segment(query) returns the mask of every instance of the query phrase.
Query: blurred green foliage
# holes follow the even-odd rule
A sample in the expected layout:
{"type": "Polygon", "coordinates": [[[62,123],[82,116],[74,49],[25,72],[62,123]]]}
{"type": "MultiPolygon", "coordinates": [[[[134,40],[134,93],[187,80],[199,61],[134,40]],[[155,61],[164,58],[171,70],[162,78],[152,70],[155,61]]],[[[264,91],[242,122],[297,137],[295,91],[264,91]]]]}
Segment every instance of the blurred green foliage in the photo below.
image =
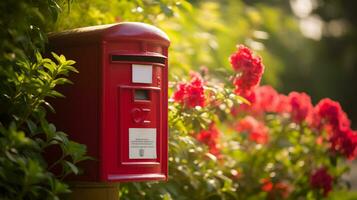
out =
{"type": "MultiPolygon", "coordinates": [[[[262,82],[273,86],[281,92],[287,93],[292,90],[308,92],[315,102],[324,97],[330,97],[341,102],[343,106],[353,121],[357,121],[357,107],[354,103],[357,99],[357,87],[354,87],[357,70],[356,13],[353,9],[357,6],[354,0],[342,1],[334,1],[324,0],[320,1],[310,0],[304,2],[312,2],[312,9],[307,17],[317,15],[323,24],[321,38],[317,40],[310,39],[303,36],[300,29],[309,29],[305,26],[300,27],[301,23],[305,18],[298,17],[292,10],[291,1],[281,0],[258,1],[228,0],[212,0],[208,1],[196,0],[187,1],[181,0],[145,0],[139,1],[117,0],[89,0],[74,2],[70,12],[63,12],[54,30],[60,30],[77,27],[124,21],[137,21],[148,22],[162,28],[170,36],[172,43],[170,54],[170,72],[171,78],[184,75],[188,71],[192,69],[198,69],[202,66],[206,66],[222,77],[226,75],[224,71],[231,71],[227,59],[237,43],[243,43],[258,52],[263,58],[266,68],[266,72],[262,82]],[[336,30],[342,32],[339,36],[335,34],[336,30]],[[337,25],[342,23],[343,27],[339,29],[337,25]],[[333,29],[335,23],[337,28],[333,29]]],[[[309,4],[303,6],[308,8],[309,4]]]]}
{"type": "MultiPolygon", "coordinates": [[[[266,112],[261,115],[255,116],[257,121],[249,125],[242,125],[249,127],[257,123],[263,123],[259,130],[251,131],[240,131],[237,127],[238,123],[249,115],[242,110],[236,115],[232,114],[231,109],[236,108],[245,102],[243,98],[233,94],[233,84],[223,84],[209,74],[205,74],[204,86],[206,101],[205,106],[188,107],[184,104],[170,99],[169,110],[169,126],[170,130],[169,147],[169,182],[156,182],[128,183],[120,185],[120,199],[127,199],[247,199],[325,199],[326,197],[321,189],[314,189],[310,183],[311,173],[324,166],[332,177],[331,181],[319,178],[319,182],[327,185],[331,184],[331,190],[348,190],[348,184],[342,177],[349,169],[344,156],[332,152],[327,138],[327,132],[313,128],[305,121],[294,123],[290,113],[283,114],[266,112]],[[260,134],[267,128],[267,142],[257,142],[252,139],[252,134],[260,134]],[[214,132],[209,127],[213,124],[218,126],[220,131],[214,132]],[[200,139],[201,131],[205,131],[204,140],[200,139]],[[210,151],[216,147],[219,151],[210,151]],[[318,142],[319,137],[322,141],[318,142]]],[[[268,104],[273,102],[264,102],[268,104]]]]}
{"type": "Polygon", "coordinates": [[[76,62],[67,59],[62,55],[52,54],[53,59],[43,58],[40,52],[43,51],[47,38],[44,30],[56,21],[62,5],[67,5],[68,1],[53,0],[43,1],[39,0],[29,1],[24,0],[14,1],[0,1],[0,23],[1,27],[0,34],[1,41],[0,48],[0,178],[0,199],[30,199],[59,199],[61,194],[70,192],[69,187],[61,180],[71,173],[78,174],[80,170],[76,167],[76,163],[89,158],[85,156],[86,150],[85,146],[69,140],[66,134],[56,129],[55,125],[47,121],[46,114],[48,110],[54,111],[47,98],[63,97],[64,96],[55,90],[55,86],[71,83],[67,78],[71,72],[78,72],[73,66],[76,62]],[[63,154],[54,163],[48,163],[44,158],[45,149],[57,146],[63,154]],[[51,170],[55,167],[60,167],[60,173],[55,175],[51,170]]]}
{"type": "Polygon", "coordinates": [[[333,200],[337,200],[341,199],[348,200],[353,200],[357,199],[357,192],[354,192],[342,190],[341,191],[333,192],[329,198],[327,199],[333,200]]]}
{"type": "MultiPolygon", "coordinates": [[[[286,93],[292,90],[304,91],[310,94],[315,102],[323,97],[330,97],[341,102],[343,106],[354,122],[357,122],[357,113],[355,80],[357,72],[356,1],[328,0],[314,1],[313,10],[304,17],[298,16],[292,12],[291,1],[279,0],[258,1],[254,0],[190,0],[92,0],[78,1],[74,0],[18,1],[2,0],[0,4],[0,37],[2,41],[0,45],[0,74],[1,86],[0,107],[2,154],[7,155],[0,158],[5,172],[17,169],[26,175],[38,174],[29,178],[31,185],[46,183],[46,193],[41,193],[36,190],[27,190],[19,194],[32,198],[47,194],[56,199],[58,193],[65,192],[69,188],[46,172],[46,165],[39,155],[42,143],[38,140],[34,143],[30,135],[34,132],[42,132],[51,138],[55,136],[59,141],[76,149],[76,144],[67,142],[65,134],[55,129],[53,125],[45,120],[45,109],[52,109],[45,100],[45,96],[61,96],[53,90],[56,83],[62,84],[67,79],[61,79],[54,83],[58,74],[53,74],[53,70],[67,65],[64,75],[73,70],[71,62],[57,56],[57,62],[42,58],[38,52],[42,50],[47,40],[45,32],[57,31],[73,28],[125,21],[139,21],[154,24],[168,33],[172,43],[170,50],[170,80],[179,80],[191,70],[198,70],[205,65],[215,78],[228,82],[232,70],[228,62],[228,57],[238,43],[243,43],[252,48],[262,56],[267,69],[262,82],[275,86],[279,90],[286,93]],[[320,40],[308,39],[301,34],[301,29],[308,29],[300,24],[307,16],[318,16],[324,25],[320,40]],[[24,151],[15,152],[20,158],[9,157],[8,148],[5,144],[24,151]],[[336,24],[344,26],[340,35],[334,32],[336,24]],[[39,156],[33,160],[27,156],[28,151],[39,156]]],[[[230,172],[221,172],[213,157],[207,156],[204,145],[199,144],[183,130],[191,118],[178,119],[180,126],[172,128],[170,154],[180,158],[170,157],[170,171],[178,179],[167,184],[167,190],[179,199],[181,191],[175,185],[188,185],[188,189],[184,187],[180,188],[193,194],[200,189],[208,189],[213,200],[217,195],[223,197],[235,197],[235,187],[227,176],[230,172]],[[202,178],[202,174],[195,174],[195,171],[206,174],[203,180],[196,182],[188,177],[202,178]],[[190,163],[196,159],[198,163],[190,163]]],[[[162,186],[148,183],[144,185],[136,184],[138,198],[143,196],[141,187],[145,187],[152,197],[171,199],[170,195],[162,190],[162,186]]],[[[6,187],[19,182],[1,184],[3,190],[13,194],[20,190],[22,186],[6,187]]],[[[204,129],[204,121],[211,120],[210,116],[199,118],[203,114],[201,110],[190,114],[198,114],[193,119],[202,120],[199,127],[204,129]]],[[[77,173],[78,169],[68,162],[62,162],[67,169],[77,173]]],[[[279,154],[279,149],[270,149],[263,155],[268,157],[275,153],[279,154]]],[[[237,162],[248,157],[238,151],[235,156],[237,162]]],[[[1,180],[9,180],[14,175],[0,174],[1,180]]],[[[293,166],[297,164],[282,160],[278,164],[293,166]]],[[[278,121],[269,121],[279,131],[278,121]]],[[[258,187],[260,183],[254,182],[249,187],[258,187]]],[[[201,198],[207,193],[196,193],[201,198]]]]}
{"type": "MultiPolygon", "coordinates": [[[[309,15],[318,15],[326,25],[336,19],[342,19],[347,21],[349,25],[346,33],[339,36],[323,33],[320,40],[315,40],[304,37],[301,33],[301,18],[292,12],[291,1],[277,0],[260,1],[228,0],[212,0],[208,1],[196,0],[186,1],[164,0],[144,0],[140,1],[116,0],[101,1],[97,0],[74,2],[70,12],[64,12],[59,18],[59,23],[52,29],[57,31],[70,28],[125,21],[139,21],[151,23],[163,29],[170,37],[172,44],[170,48],[170,74],[171,80],[180,80],[191,70],[200,70],[203,65],[218,79],[228,82],[232,70],[228,61],[228,57],[238,43],[244,43],[262,56],[266,67],[263,83],[272,85],[282,92],[288,93],[293,90],[306,92],[310,94],[315,102],[324,97],[330,97],[341,102],[353,121],[356,121],[357,108],[354,103],[356,99],[356,87],[353,87],[356,70],[356,49],[355,18],[354,5],[353,1],[316,1],[309,15]]],[[[195,177],[193,173],[187,174],[191,169],[181,170],[177,167],[191,164],[188,160],[200,160],[200,158],[193,158],[187,155],[187,149],[191,149],[195,142],[182,131],[176,132],[173,128],[170,140],[178,143],[172,144],[170,153],[184,160],[171,158],[170,163],[170,171],[177,179],[177,184],[185,185],[185,181],[190,181],[181,177],[195,177]]],[[[154,191],[164,191],[161,185],[150,184],[134,184],[138,191],[136,199],[144,196],[171,199],[165,192],[159,193],[154,191]],[[139,191],[151,191],[150,194],[144,194],[139,191]]],[[[167,189],[178,199],[180,192],[169,185],[167,189]]],[[[213,179],[213,183],[218,183],[216,189],[225,184],[230,185],[229,182],[213,179]]],[[[266,156],[278,155],[280,150],[268,150],[266,156]]],[[[205,187],[191,181],[188,185],[196,189],[205,187]]],[[[282,164],[290,166],[293,171],[295,164],[286,159],[282,164]]],[[[244,159],[243,154],[238,154],[236,160],[244,159]]],[[[306,188],[306,179],[299,185],[306,188]]],[[[196,170],[206,172],[207,169],[197,168],[196,170]]],[[[255,183],[251,188],[259,187],[259,183],[255,183]]],[[[209,161],[204,161],[206,166],[211,166],[209,161]]],[[[281,127],[277,126],[276,134],[279,133],[281,127]]],[[[122,191],[125,199],[125,186],[122,191]]],[[[212,190],[218,194],[220,190],[212,190]]],[[[168,185],[175,184],[173,180],[168,185]]],[[[217,177],[217,174],[208,177],[217,177]]],[[[287,139],[282,136],[281,140],[287,139]]]]}

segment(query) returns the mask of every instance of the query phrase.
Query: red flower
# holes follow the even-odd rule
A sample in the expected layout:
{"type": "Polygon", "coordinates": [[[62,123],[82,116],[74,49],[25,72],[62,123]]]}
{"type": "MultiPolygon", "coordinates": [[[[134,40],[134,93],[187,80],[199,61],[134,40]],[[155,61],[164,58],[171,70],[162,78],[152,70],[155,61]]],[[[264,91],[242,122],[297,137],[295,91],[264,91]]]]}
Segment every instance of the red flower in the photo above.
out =
{"type": "Polygon", "coordinates": [[[177,89],[176,91],[173,95],[173,98],[176,102],[183,103],[185,97],[187,93],[186,90],[187,84],[185,83],[180,83],[177,85],[177,89]]]}
{"type": "Polygon", "coordinates": [[[245,98],[251,103],[250,105],[244,104],[239,107],[232,110],[232,114],[236,116],[239,112],[243,112],[248,113],[255,116],[259,116],[265,114],[266,112],[279,113],[290,113],[291,109],[290,100],[286,95],[280,94],[273,88],[271,86],[265,85],[266,86],[261,86],[257,87],[252,91],[250,95],[245,98]]]}
{"type": "Polygon", "coordinates": [[[218,142],[220,133],[215,124],[213,123],[212,123],[209,128],[208,130],[203,130],[199,132],[196,136],[196,139],[201,142],[207,145],[209,148],[210,153],[211,153],[216,156],[217,156],[220,154],[218,142]]]}
{"type": "Polygon", "coordinates": [[[270,86],[266,85],[267,86],[261,86],[254,89],[253,93],[254,101],[251,101],[251,105],[246,105],[247,109],[245,110],[249,110],[251,114],[257,115],[261,115],[265,113],[266,112],[276,112],[276,107],[278,103],[279,98],[278,94],[276,90],[270,86]]]}
{"type": "Polygon", "coordinates": [[[281,94],[279,94],[277,98],[278,99],[276,105],[275,112],[280,113],[290,113],[291,111],[291,106],[289,101],[289,97],[285,95],[281,94]]]}
{"type": "Polygon", "coordinates": [[[262,191],[267,192],[268,194],[267,199],[287,199],[291,191],[291,187],[289,184],[282,182],[273,183],[269,178],[265,178],[261,180],[262,185],[261,187],[262,191]]]}
{"type": "Polygon", "coordinates": [[[188,107],[188,108],[192,108],[196,106],[199,106],[204,107],[205,105],[205,101],[206,99],[204,93],[204,87],[203,81],[200,75],[196,73],[191,73],[191,79],[189,83],[182,83],[178,84],[177,89],[174,93],[173,95],[173,99],[177,102],[182,104],[188,107]]]}
{"type": "Polygon", "coordinates": [[[236,127],[236,130],[239,132],[247,132],[249,135],[249,139],[259,144],[266,144],[268,141],[269,140],[268,129],[263,123],[258,121],[254,118],[250,116],[246,116],[245,118],[241,119],[238,123],[236,127]]]}
{"type": "Polygon", "coordinates": [[[199,106],[203,107],[205,104],[205,97],[204,93],[203,82],[202,77],[197,74],[192,75],[192,76],[190,84],[188,84],[186,88],[187,94],[187,98],[186,102],[188,107],[192,107],[199,106]]]}
{"type": "Polygon", "coordinates": [[[279,195],[280,196],[285,199],[288,198],[288,197],[290,193],[292,188],[291,189],[291,185],[288,184],[283,182],[279,182],[274,185],[274,189],[276,190],[279,195]]]}
{"type": "Polygon", "coordinates": [[[316,127],[320,128],[324,128],[328,131],[329,135],[328,140],[331,144],[330,149],[343,155],[347,158],[352,160],[356,157],[357,153],[357,132],[350,129],[350,122],[346,114],[342,109],[339,103],[331,100],[332,99],[323,99],[317,104],[315,108],[314,123],[316,127]]]}
{"type": "Polygon", "coordinates": [[[320,135],[320,136],[317,137],[315,142],[317,143],[315,144],[322,145],[324,141],[324,137],[320,135]]]}
{"type": "Polygon", "coordinates": [[[329,140],[331,144],[331,149],[343,155],[347,158],[351,160],[352,160],[356,157],[357,153],[357,132],[350,129],[339,131],[334,131],[332,135],[330,136],[329,140]]]}
{"type": "Polygon", "coordinates": [[[320,126],[325,124],[332,126],[333,129],[342,130],[349,129],[350,125],[350,122],[346,114],[342,109],[339,103],[330,99],[327,98],[323,99],[315,106],[315,110],[314,110],[316,117],[315,115],[315,120],[318,120],[314,123],[320,126]]]}
{"type": "Polygon", "coordinates": [[[255,142],[259,144],[266,144],[268,142],[269,138],[268,134],[267,129],[263,124],[262,126],[259,126],[264,130],[256,130],[252,132],[251,133],[249,138],[250,140],[255,142]]]}
{"type": "Polygon", "coordinates": [[[313,107],[312,105],[310,96],[309,96],[305,93],[291,92],[288,97],[289,97],[289,102],[291,106],[291,114],[293,121],[299,123],[305,120],[309,117],[311,117],[311,115],[313,111],[313,107]]]}
{"type": "Polygon", "coordinates": [[[254,110],[253,106],[256,101],[256,95],[254,91],[248,93],[243,94],[239,94],[242,96],[247,100],[248,100],[250,104],[242,104],[236,107],[233,107],[231,111],[231,112],[233,116],[237,116],[240,112],[248,113],[255,116],[256,115],[257,115],[256,111],[254,110]]]}
{"type": "Polygon", "coordinates": [[[317,189],[323,189],[323,195],[325,196],[329,195],[328,194],[332,189],[332,183],[333,179],[331,175],[329,175],[326,168],[321,168],[317,170],[310,176],[310,184],[312,188],[317,189]]]}
{"type": "Polygon", "coordinates": [[[254,57],[251,50],[243,45],[239,45],[238,50],[230,56],[229,60],[234,70],[238,72],[238,73],[234,79],[233,82],[236,88],[235,92],[240,95],[244,96],[249,94],[252,89],[258,85],[261,79],[264,70],[264,66],[261,62],[261,57],[254,57]]]}
{"type": "Polygon", "coordinates": [[[272,87],[267,85],[265,86],[261,86],[256,88],[255,91],[256,97],[256,101],[253,105],[257,108],[255,109],[258,110],[261,112],[275,112],[277,103],[278,103],[279,97],[277,91],[272,87]]]}
{"type": "Polygon", "coordinates": [[[266,192],[269,192],[273,190],[273,184],[269,178],[265,178],[261,180],[262,184],[262,185],[261,189],[266,192]]]}
{"type": "Polygon", "coordinates": [[[229,59],[232,66],[235,71],[239,71],[250,66],[252,62],[253,59],[252,52],[251,50],[243,45],[239,45],[238,47],[238,51],[231,55],[229,59]]]}

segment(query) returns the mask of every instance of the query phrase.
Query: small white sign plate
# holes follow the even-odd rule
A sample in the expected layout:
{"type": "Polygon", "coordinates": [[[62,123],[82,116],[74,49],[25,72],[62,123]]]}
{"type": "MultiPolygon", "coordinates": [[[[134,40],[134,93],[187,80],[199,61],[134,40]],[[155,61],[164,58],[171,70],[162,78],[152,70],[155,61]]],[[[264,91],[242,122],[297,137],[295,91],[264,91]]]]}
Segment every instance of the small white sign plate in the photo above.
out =
{"type": "Polygon", "coordinates": [[[155,159],[157,158],[156,145],[156,128],[129,128],[129,159],[155,159]]]}
{"type": "Polygon", "coordinates": [[[132,64],[132,82],[135,83],[147,83],[151,84],[152,82],[152,65],[148,65],[132,64]]]}

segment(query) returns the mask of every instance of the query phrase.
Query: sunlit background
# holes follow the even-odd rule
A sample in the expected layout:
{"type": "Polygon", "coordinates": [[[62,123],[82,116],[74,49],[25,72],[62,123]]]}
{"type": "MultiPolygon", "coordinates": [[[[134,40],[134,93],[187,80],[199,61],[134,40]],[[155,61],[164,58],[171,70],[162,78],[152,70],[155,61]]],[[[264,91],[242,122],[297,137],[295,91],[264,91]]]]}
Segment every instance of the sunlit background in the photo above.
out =
{"type": "Polygon", "coordinates": [[[172,77],[184,74],[191,69],[198,69],[202,66],[206,66],[213,71],[231,70],[227,60],[228,56],[235,48],[236,44],[243,43],[255,50],[263,57],[266,68],[263,83],[270,84],[277,88],[280,92],[288,92],[294,90],[307,92],[312,95],[314,102],[324,97],[329,97],[342,103],[353,122],[353,127],[357,129],[357,107],[355,103],[357,99],[355,83],[357,63],[357,49],[356,28],[357,18],[355,10],[357,6],[356,1],[328,0],[268,0],[264,1],[250,0],[243,1],[239,0],[201,1],[197,0],[185,1],[165,1],[161,4],[150,0],[141,2],[108,0],[109,1],[90,0],[83,2],[77,2],[72,5],[72,12],[64,12],[60,21],[57,25],[57,29],[63,29],[123,21],[147,21],[160,27],[168,33],[172,41],[171,72],[172,77]]]}
{"type": "MultiPolygon", "coordinates": [[[[235,49],[237,44],[245,44],[262,56],[266,68],[262,83],[274,86],[280,92],[287,93],[294,90],[310,94],[314,103],[322,98],[327,97],[340,102],[352,121],[352,127],[357,130],[357,36],[356,32],[357,24],[357,1],[349,0],[246,0],[229,0],[151,1],[109,0],[105,1],[95,0],[88,0],[84,2],[78,1],[72,5],[70,12],[64,12],[55,28],[59,30],[77,27],[126,21],[145,21],[160,27],[168,33],[172,42],[170,58],[170,74],[171,78],[187,76],[189,70],[199,70],[203,65],[216,75],[224,77],[227,71],[232,70],[228,61],[228,57],[235,49]]],[[[357,175],[352,174],[349,178],[357,181],[357,175]]]]}

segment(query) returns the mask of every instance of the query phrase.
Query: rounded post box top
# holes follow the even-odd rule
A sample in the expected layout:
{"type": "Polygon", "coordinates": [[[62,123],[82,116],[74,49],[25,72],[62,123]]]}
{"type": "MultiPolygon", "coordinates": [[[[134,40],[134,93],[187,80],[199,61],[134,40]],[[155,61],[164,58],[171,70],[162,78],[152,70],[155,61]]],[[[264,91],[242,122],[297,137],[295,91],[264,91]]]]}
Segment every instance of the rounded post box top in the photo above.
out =
{"type": "Polygon", "coordinates": [[[166,33],[154,26],[148,24],[137,22],[123,22],[121,23],[112,24],[93,26],[80,28],[54,33],[50,33],[49,36],[51,42],[61,41],[62,45],[67,41],[70,43],[97,42],[100,40],[108,41],[129,40],[135,40],[150,41],[160,43],[169,47],[170,41],[166,33]]]}

